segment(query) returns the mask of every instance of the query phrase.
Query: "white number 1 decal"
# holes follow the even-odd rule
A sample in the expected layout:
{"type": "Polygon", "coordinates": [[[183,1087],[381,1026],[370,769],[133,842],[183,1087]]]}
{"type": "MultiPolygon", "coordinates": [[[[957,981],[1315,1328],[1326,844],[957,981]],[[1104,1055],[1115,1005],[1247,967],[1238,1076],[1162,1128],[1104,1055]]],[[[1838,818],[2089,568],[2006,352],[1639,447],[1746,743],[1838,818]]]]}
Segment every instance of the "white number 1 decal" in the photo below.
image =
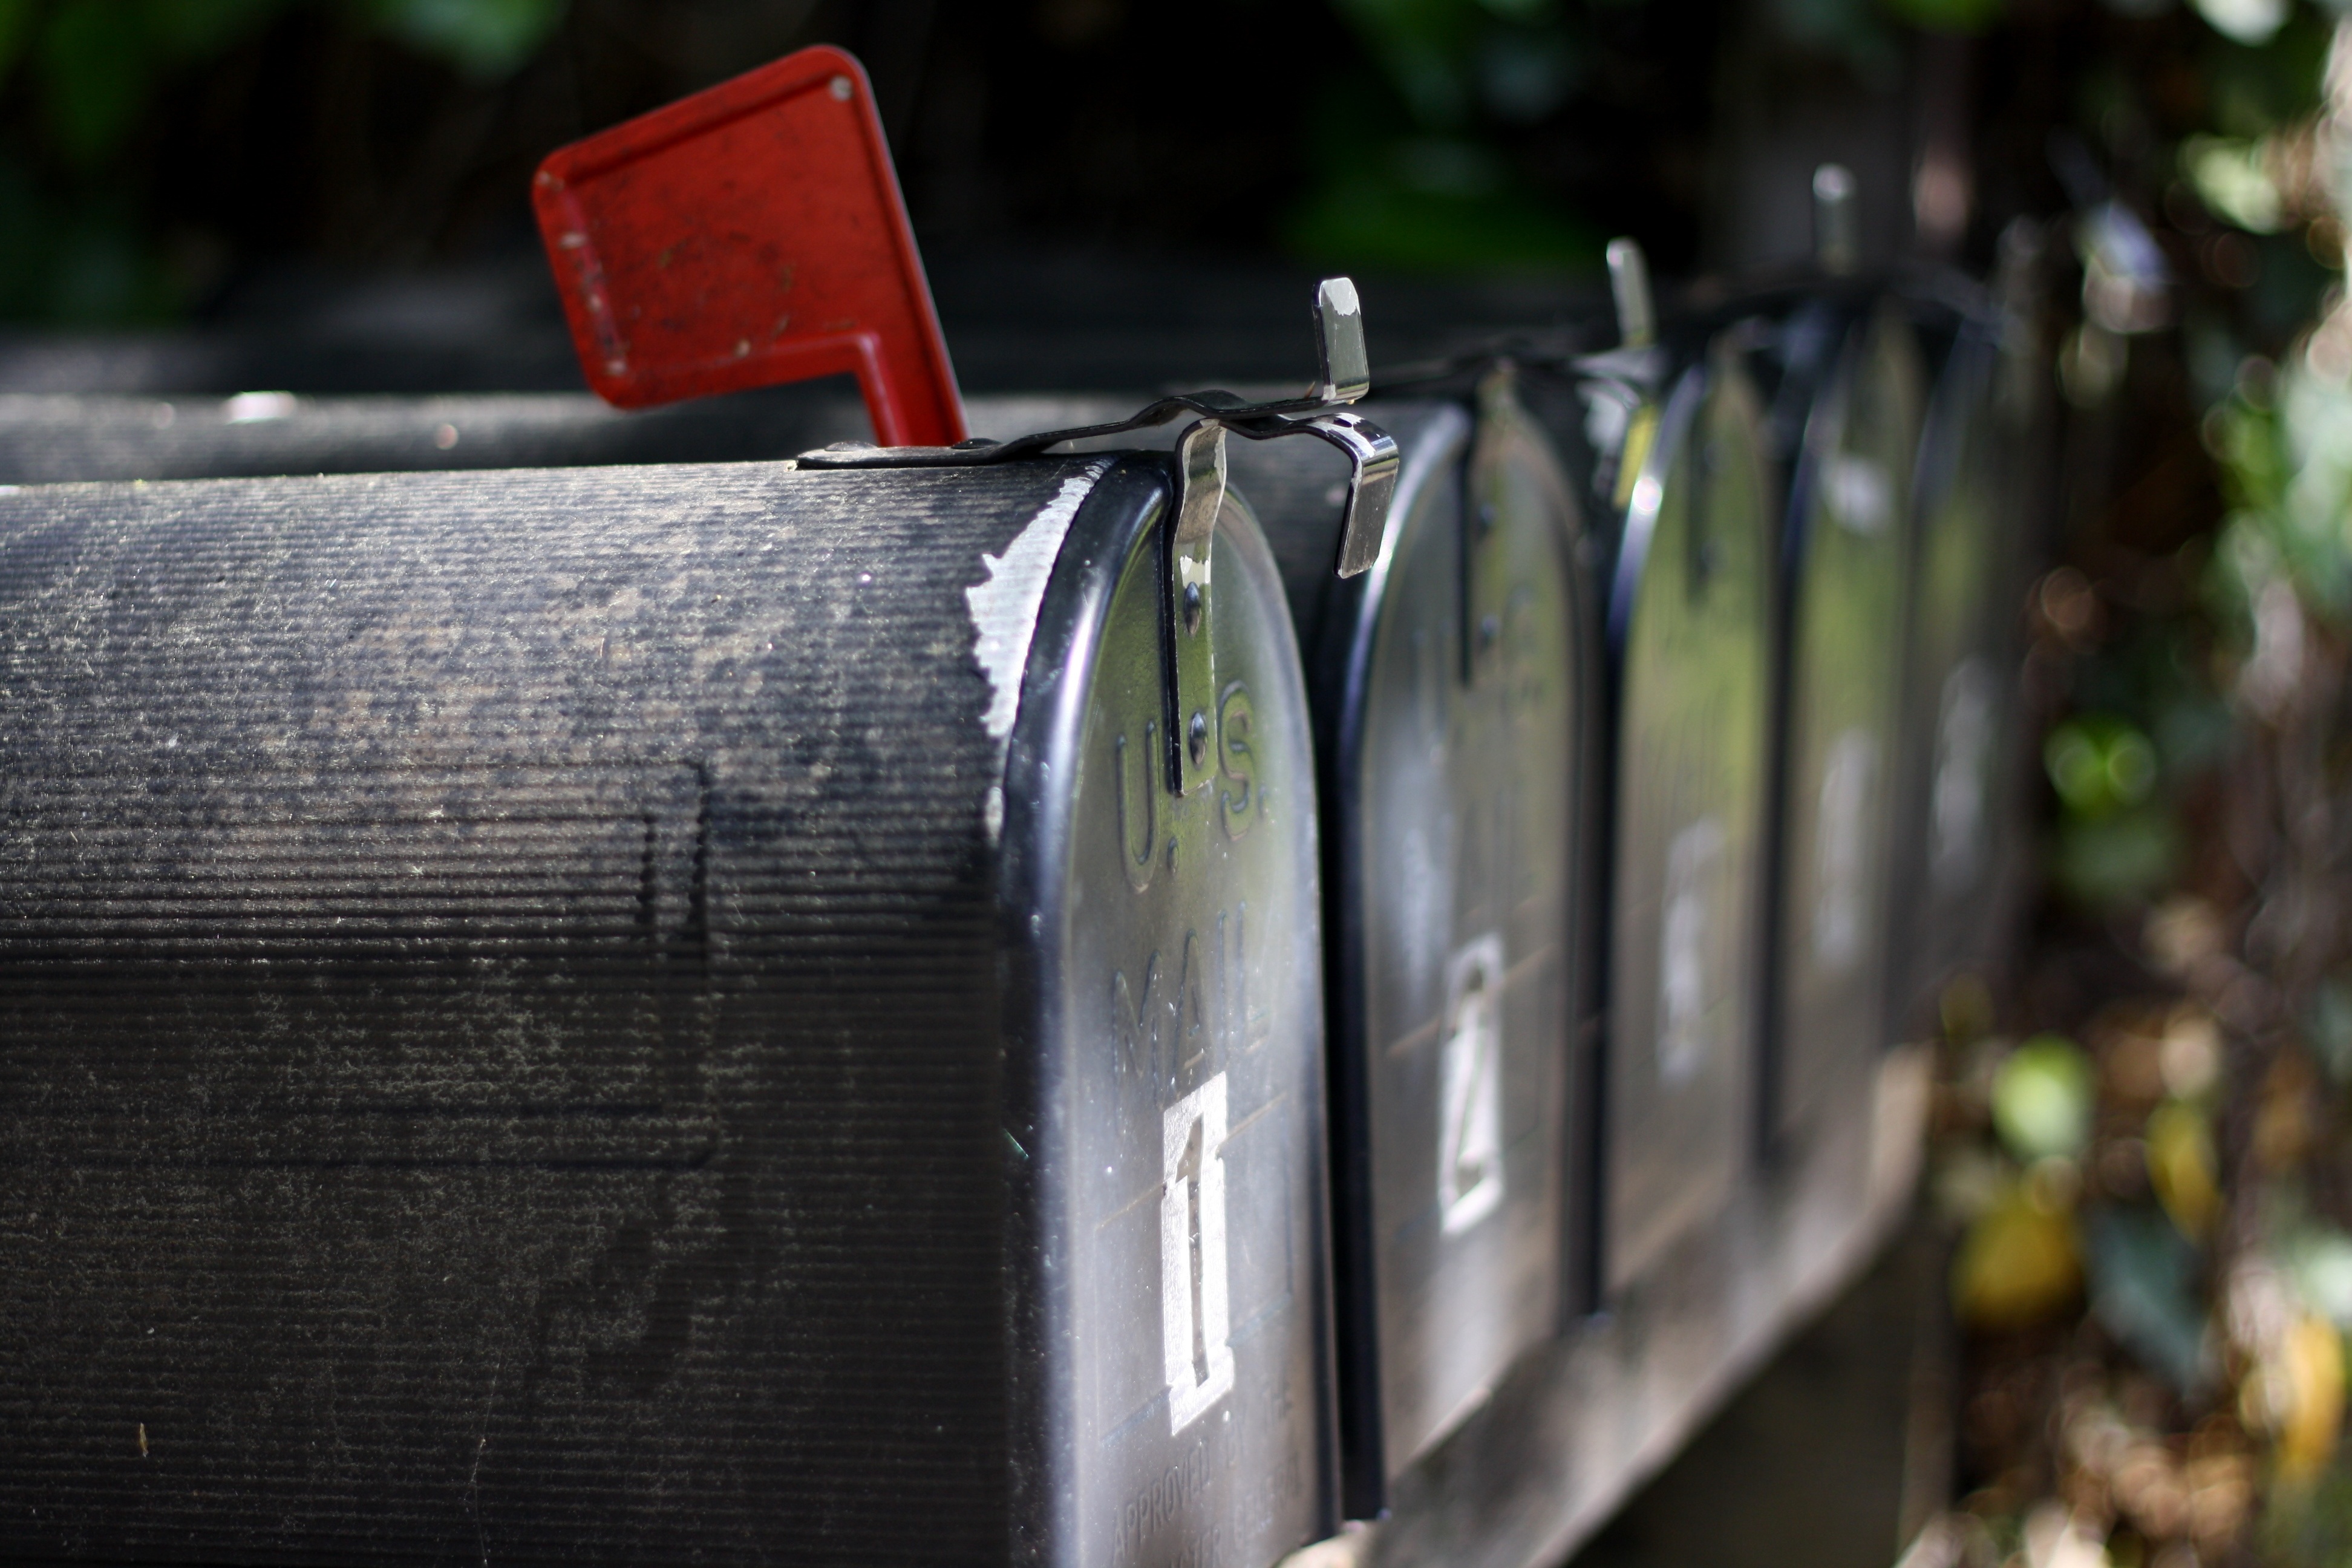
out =
{"type": "Polygon", "coordinates": [[[1225,1174],[1223,1150],[1228,1126],[1226,1074],[1220,1072],[1163,1111],[1163,1186],[1161,1201],[1161,1295],[1164,1364],[1169,1393],[1171,1434],[1178,1434],[1216,1404],[1234,1384],[1234,1360],[1231,1350],[1225,1235],[1225,1174]]]}

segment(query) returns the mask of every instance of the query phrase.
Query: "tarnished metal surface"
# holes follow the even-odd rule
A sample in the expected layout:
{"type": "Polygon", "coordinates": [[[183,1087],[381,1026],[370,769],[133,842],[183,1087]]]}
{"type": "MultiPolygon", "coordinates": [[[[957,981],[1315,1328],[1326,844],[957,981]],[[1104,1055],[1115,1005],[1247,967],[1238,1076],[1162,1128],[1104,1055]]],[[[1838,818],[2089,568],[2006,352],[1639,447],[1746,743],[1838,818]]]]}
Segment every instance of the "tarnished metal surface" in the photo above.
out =
{"type": "Polygon", "coordinates": [[[2011,611],[2003,590],[2020,582],[2030,447],[2017,387],[2005,385],[1995,320],[1953,321],[1929,409],[1921,451],[1904,765],[1908,780],[1901,847],[1902,948],[1894,1005],[1898,1026],[1924,992],[1958,966],[1983,956],[2000,868],[1999,833],[2011,810],[2006,784],[2012,763],[2016,673],[2010,656],[2011,611]]]}
{"type": "Polygon", "coordinates": [[[1218,529],[1221,789],[1176,802],[1121,758],[1160,714],[1164,464],[1090,459],[944,474],[804,474],[762,465],[32,489],[0,497],[0,1016],[7,1033],[0,1274],[0,1538],[14,1554],[173,1562],[753,1560],[786,1540],[807,1561],[1161,1561],[1195,1543],[1262,1563],[1327,1528],[1318,901],[1305,701],[1272,565],[1244,514],[1218,529]]]}
{"type": "Polygon", "coordinates": [[[1566,482],[1501,380],[1472,408],[1444,402],[1374,405],[1366,412],[1397,435],[1406,458],[1396,506],[1372,570],[1352,584],[1331,579],[1343,468],[1308,450],[1235,449],[1234,482],[1258,500],[1307,634],[1310,683],[1321,735],[1331,917],[1343,1424],[1351,1513],[1377,1512],[1384,1483],[1453,1429],[1521,1354],[1556,1331],[1561,1276],[1571,955],[1572,821],[1590,670],[1577,641],[1588,616],[1570,563],[1579,524],[1566,482]]]}
{"type": "Polygon", "coordinates": [[[1895,809],[1898,784],[1914,466],[1923,397],[1918,350],[1907,322],[1890,306],[1831,336],[1821,375],[1798,374],[1797,393],[1807,397],[1785,531],[1784,683],[1781,712],[1767,1105],[1768,1131],[1776,1137],[1796,1136],[1833,1083],[1866,1075],[1884,1043],[1890,965],[1895,809]]]}
{"type": "Polygon", "coordinates": [[[1675,388],[1633,494],[1611,591],[1609,634],[1614,653],[1616,742],[1606,1060],[1604,1289],[1613,1294],[1633,1284],[1677,1237],[1727,1203],[1750,1162],[1766,866],[1764,837],[1775,652],[1772,630],[1776,505],[1755,394],[1727,343],[1720,343],[1675,388]]]}
{"type": "Polygon", "coordinates": [[[1015,951],[1037,963],[1015,990],[1035,986],[1034,1121],[1022,1136],[1039,1312],[1018,1324],[1045,1373],[1020,1425],[1041,1441],[1034,1502],[1055,1527],[1045,1557],[1075,1563],[1271,1560],[1327,1527],[1330,1512],[1322,1050],[1312,764],[1300,678],[1275,571],[1247,508],[1231,499],[1213,539],[1220,607],[1209,623],[1219,679],[1210,786],[1178,796],[1152,762],[1151,730],[1163,720],[1161,593],[1167,547],[1156,531],[1070,542],[1073,550],[1124,552],[1091,560],[1087,603],[1046,610],[1024,699],[1024,731],[1006,777],[1007,916],[1051,938],[1015,951]]]}

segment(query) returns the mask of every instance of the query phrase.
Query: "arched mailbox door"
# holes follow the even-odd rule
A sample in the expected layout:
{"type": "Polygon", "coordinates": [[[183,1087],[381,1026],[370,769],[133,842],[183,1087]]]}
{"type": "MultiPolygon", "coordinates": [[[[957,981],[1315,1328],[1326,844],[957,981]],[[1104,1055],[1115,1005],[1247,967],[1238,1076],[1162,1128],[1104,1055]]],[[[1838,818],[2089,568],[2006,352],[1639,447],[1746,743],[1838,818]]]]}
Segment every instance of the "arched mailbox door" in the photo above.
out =
{"type": "MultiPolygon", "coordinates": [[[[1889,305],[1827,333],[1818,363],[1790,364],[1784,390],[1810,399],[1798,438],[1784,534],[1784,667],[1770,1019],[1769,1129],[1776,1137],[1795,1134],[1825,1098],[1868,1082],[1886,1026],[1895,793],[1902,777],[1901,736],[1912,482],[1922,395],[1918,349],[1908,323],[1889,305]]],[[[1787,335],[1811,337],[1801,321],[1787,335]]]]}
{"type": "Polygon", "coordinates": [[[1996,853],[2015,678],[2006,660],[2003,586],[2014,580],[2021,498],[2005,481],[2017,470],[2021,436],[2000,403],[2002,363],[1994,322],[1969,318],[1953,323],[1927,411],[1918,465],[1916,542],[1903,767],[1908,779],[1899,867],[1904,950],[1898,970],[1895,1023],[1943,973],[1968,960],[1984,938],[1996,871],[1996,853]]]}
{"type": "Polygon", "coordinates": [[[1615,668],[1614,797],[1606,1068],[1604,1285],[1612,1291],[1632,1283],[1684,1231],[1720,1205],[1748,1163],[1754,1089],[1773,664],[1774,502],[1756,394],[1728,347],[1721,343],[1675,385],[1643,468],[1635,482],[1611,588],[1609,634],[1615,668]]]}
{"type": "Polygon", "coordinates": [[[1563,1152],[1570,1039],[1571,826],[1590,664],[1577,650],[1584,624],[1572,579],[1575,508],[1555,462],[1503,382],[1490,383],[1474,410],[1453,402],[1371,403],[1365,411],[1401,444],[1404,466],[1377,563],[1360,577],[1341,582],[1328,569],[1339,542],[1335,457],[1294,442],[1233,448],[1235,479],[1256,501],[1286,574],[1307,650],[1320,744],[1330,918],[1343,1431],[1349,1513],[1375,1512],[1385,1480],[1444,1436],[1522,1352],[1555,1331],[1562,1270],[1563,1152]]]}
{"type": "Polygon", "coordinates": [[[1315,796],[1305,698],[1274,567],[1244,509],[1228,506],[1213,540],[1218,763],[1211,785],[1175,797],[1161,699],[1164,459],[1097,458],[954,471],[793,473],[771,465],[58,489],[0,496],[1,1074],[0,1229],[12,1263],[0,1277],[0,1540],[13,1554],[115,1561],[620,1560],[1267,1563],[1328,1530],[1323,1108],[1315,796]]]}

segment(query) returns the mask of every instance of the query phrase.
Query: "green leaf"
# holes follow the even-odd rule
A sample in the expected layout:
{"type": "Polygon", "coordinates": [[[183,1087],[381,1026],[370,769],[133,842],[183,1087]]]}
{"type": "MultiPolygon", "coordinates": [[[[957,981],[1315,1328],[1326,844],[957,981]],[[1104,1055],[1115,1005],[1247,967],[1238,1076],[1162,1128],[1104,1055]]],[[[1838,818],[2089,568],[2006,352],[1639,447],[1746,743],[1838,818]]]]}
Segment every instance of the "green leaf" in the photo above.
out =
{"type": "Polygon", "coordinates": [[[2158,758],[2153,745],[2140,730],[2122,719],[2105,715],[2091,715],[2056,726],[2045,742],[2044,762],[2051,782],[2069,811],[2084,817],[2099,818],[2147,801],[2158,779],[2158,758]]]}
{"type": "Polygon", "coordinates": [[[2049,1157],[2078,1158],[2089,1142],[2095,1080],[2089,1060],[2076,1045],[2061,1036],[2044,1033],[2030,1038],[2009,1055],[1998,1069],[1991,1093],[1991,1113],[1996,1130],[2013,1155],[2024,1163],[2049,1157]]]}
{"type": "Polygon", "coordinates": [[[2252,233],[2276,233],[2285,219],[2285,200],[2270,171],[2271,153],[2266,140],[2243,140],[2193,134],[2182,142],[2179,160],[2181,170],[2207,210],[2252,233]]]}
{"type": "Polygon", "coordinates": [[[2313,1310],[2342,1329],[2352,1329],[2352,1237],[2324,1225],[2307,1225],[2290,1237],[2283,1250],[2305,1300],[2313,1310]]]}
{"type": "Polygon", "coordinates": [[[2209,1374],[2206,1315],[2193,1292],[2199,1253],[2161,1214],[2144,1209],[2109,1210],[2094,1215],[2089,1227],[2088,1265],[2091,1307],[2103,1326],[2146,1366],[2162,1375],[2182,1394],[2195,1394],[2209,1374]]]}

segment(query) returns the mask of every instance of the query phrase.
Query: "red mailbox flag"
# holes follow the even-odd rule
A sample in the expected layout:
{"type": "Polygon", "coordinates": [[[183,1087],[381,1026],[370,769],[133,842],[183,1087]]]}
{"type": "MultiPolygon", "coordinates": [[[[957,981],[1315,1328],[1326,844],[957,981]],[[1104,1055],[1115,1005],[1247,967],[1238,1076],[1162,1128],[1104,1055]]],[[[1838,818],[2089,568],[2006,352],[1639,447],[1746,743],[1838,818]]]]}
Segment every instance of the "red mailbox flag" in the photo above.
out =
{"type": "Polygon", "coordinates": [[[635,407],[847,372],[857,376],[877,438],[884,445],[950,445],[966,436],[960,397],[865,71],[850,54],[820,45],[565,147],[546,158],[534,179],[534,205],[581,361],[593,389],[616,406],[635,407]]]}

